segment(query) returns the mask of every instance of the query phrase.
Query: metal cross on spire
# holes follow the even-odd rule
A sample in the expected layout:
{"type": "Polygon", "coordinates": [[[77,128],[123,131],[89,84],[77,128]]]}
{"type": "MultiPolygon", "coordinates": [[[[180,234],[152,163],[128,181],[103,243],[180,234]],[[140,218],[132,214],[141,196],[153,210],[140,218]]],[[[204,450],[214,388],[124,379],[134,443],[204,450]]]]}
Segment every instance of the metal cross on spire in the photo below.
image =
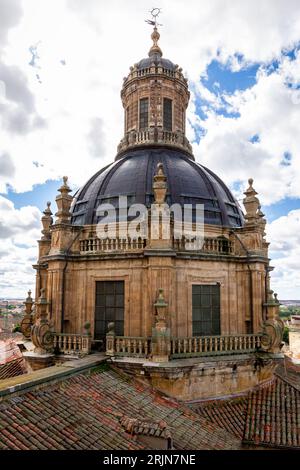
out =
{"type": "Polygon", "coordinates": [[[145,22],[153,26],[154,26],[155,29],[157,29],[157,26],[164,26],[161,24],[157,23],[157,18],[161,12],[162,11],[161,8],[152,8],[152,10],[150,10],[150,13],[152,17],[152,20],[149,19],[145,20],[145,22]]]}

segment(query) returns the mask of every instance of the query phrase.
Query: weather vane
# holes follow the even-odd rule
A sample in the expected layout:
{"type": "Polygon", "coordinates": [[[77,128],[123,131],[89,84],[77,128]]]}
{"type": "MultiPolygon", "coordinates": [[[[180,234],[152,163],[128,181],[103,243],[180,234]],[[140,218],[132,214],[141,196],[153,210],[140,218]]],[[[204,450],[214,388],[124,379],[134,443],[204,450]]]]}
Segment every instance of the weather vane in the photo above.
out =
{"type": "Polygon", "coordinates": [[[157,26],[164,26],[161,24],[157,23],[157,18],[161,12],[161,8],[152,8],[152,10],[150,10],[150,13],[152,17],[152,20],[148,19],[149,20],[145,20],[145,22],[157,28],[157,26]]]}

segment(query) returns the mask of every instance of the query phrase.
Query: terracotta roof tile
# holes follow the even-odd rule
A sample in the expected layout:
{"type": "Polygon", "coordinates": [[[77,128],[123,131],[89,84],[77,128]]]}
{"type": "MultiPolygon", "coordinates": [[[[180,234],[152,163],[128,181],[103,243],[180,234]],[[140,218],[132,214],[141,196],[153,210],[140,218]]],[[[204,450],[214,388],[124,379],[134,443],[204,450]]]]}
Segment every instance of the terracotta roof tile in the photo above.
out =
{"type": "Polygon", "coordinates": [[[47,385],[42,389],[38,389],[10,399],[0,403],[0,421],[2,429],[0,435],[0,449],[142,449],[146,445],[137,441],[136,437],[127,432],[121,424],[122,419],[136,419],[137,431],[161,436],[165,425],[172,436],[174,447],[178,449],[240,449],[240,440],[216,426],[175,400],[166,398],[146,387],[125,380],[113,371],[98,372],[87,375],[81,374],[54,385],[47,385]]]}
{"type": "Polygon", "coordinates": [[[243,435],[246,416],[247,404],[247,396],[237,398],[228,400],[217,400],[204,402],[195,407],[197,413],[221,428],[226,430],[238,438],[242,439],[243,435]]]}
{"type": "Polygon", "coordinates": [[[261,388],[249,394],[247,413],[244,436],[244,442],[259,445],[264,445],[276,447],[300,448],[300,391],[295,388],[284,380],[278,377],[276,377],[272,384],[261,388]]]}

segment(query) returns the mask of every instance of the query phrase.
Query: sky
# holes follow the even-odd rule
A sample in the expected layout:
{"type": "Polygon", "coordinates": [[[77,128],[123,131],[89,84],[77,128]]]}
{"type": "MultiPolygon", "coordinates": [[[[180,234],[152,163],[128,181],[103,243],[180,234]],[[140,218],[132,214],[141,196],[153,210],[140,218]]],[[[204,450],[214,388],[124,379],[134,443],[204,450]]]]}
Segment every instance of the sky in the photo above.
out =
{"type": "Polygon", "coordinates": [[[187,115],[187,134],[198,162],[207,166],[221,177],[241,203],[248,179],[252,177],[268,222],[266,230],[270,248],[271,265],[275,268],[272,274],[272,287],[281,299],[300,299],[300,124],[300,0],[157,0],[157,4],[144,0],[0,0],[0,297],[25,297],[28,289],[34,289],[35,271],[31,268],[37,259],[37,241],[41,236],[41,216],[48,200],[52,202],[52,213],[56,212],[55,197],[63,176],[68,175],[70,185],[74,191],[99,169],[114,160],[117,146],[123,134],[123,112],[120,95],[123,78],[129,71],[129,67],[149,54],[151,27],[144,22],[153,6],[161,8],[160,43],[164,56],[181,66],[188,79],[191,97],[187,115]]]}

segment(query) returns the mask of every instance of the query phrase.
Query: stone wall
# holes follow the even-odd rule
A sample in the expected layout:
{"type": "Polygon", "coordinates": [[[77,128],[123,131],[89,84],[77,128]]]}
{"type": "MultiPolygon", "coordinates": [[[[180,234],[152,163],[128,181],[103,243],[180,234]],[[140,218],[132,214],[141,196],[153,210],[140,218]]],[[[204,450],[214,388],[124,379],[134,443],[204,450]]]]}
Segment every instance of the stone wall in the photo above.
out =
{"type": "Polygon", "coordinates": [[[85,322],[90,322],[92,336],[94,332],[95,293],[96,281],[113,280],[125,280],[125,336],[151,336],[155,312],[153,305],[157,296],[158,289],[162,288],[168,305],[168,319],[172,336],[192,336],[192,284],[220,284],[221,334],[248,333],[247,324],[251,319],[251,307],[253,311],[253,332],[259,332],[262,319],[262,304],[265,287],[264,263],[255,262],[250,267],[239,260],[216,259],[194,259],[189,257],[171,256],[114,256],[92,256],[69,261],[49,260],[47,272],[47,298],[49,302],[50,318],[57,332],[61,332],[61,323],[62,301],[64,305],[64,333],[83,333],[82,329],[85,322]],[[250,294],[250,275],[253,279],[253,298],[251,303],[250,294]]]}
{"type": "Polygon", "coordinates": [[[136,377],[147,382],[153,387],[170,396],[186,401],[200,400],[204,399],[234,395],[245,392],[262,383],[272,379],[274,370],[278,363],[275,357],[271,357],[264,359],[257,355],[249,355],[229,356],[221,358],[213,358],[183,359],[163,364],[157,365],[153,363],[130,361],[130,359],[118,360],[114,360],[114,365],[119,368],[136,377]]]}

